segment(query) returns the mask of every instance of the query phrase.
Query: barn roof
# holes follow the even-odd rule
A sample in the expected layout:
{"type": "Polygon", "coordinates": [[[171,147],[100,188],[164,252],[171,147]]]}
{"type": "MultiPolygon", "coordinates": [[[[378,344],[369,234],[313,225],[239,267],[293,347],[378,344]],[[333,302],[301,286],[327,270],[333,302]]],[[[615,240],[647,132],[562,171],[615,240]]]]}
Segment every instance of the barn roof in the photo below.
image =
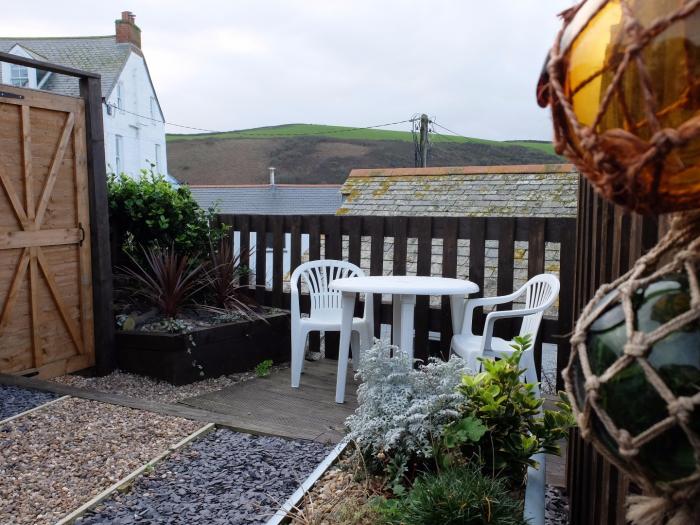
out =
{"type": "Polygon", "coordinates": [[[372,169],[352,170],[341,190],[345,201],[337,213],[343,215],[488,216],[576,217],[578,175],[572,164],[550,164],[546,165],[479,166],[426,168],[372,169]]]}
{"type": "Polygon", "coordinates": [[[277,184],[268,185],[189,186],[193,196],[202,207],[207,208],[216,205],[219,213],[275,215],[312,214],[335,214],[341,203],[340,185],[301,185],[277,184]]]}

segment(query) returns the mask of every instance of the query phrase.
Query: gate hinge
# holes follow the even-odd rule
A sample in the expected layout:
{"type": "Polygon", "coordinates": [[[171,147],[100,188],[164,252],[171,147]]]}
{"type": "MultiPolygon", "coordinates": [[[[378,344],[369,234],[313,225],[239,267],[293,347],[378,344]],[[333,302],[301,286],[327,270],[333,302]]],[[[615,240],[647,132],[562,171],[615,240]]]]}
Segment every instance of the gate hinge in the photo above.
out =
{"type": "Polygon", "coordinates": [[[25,97],[22,95],[14,93],[2,91],[0,89],[0,98],[24,99],[25,97]]]}

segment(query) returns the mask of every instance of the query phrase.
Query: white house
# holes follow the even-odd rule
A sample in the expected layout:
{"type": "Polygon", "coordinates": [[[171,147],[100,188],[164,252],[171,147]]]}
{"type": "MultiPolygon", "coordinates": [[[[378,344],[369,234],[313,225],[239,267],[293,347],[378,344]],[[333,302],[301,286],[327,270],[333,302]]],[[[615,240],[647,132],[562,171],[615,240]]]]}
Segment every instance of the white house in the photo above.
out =
{"type": "MultiPolygon", "coordinates": [[[[132,176],[139,176],[140,170],[155,165],[154,171],[167,175],[167,163],[164,118],[141,47],[141,30],[134,24],[135,16],[126,10],[115,23],[115,34],[95,37],[78,37],[22,38],[0,37],[0,51],[97,73],[101,74],[107,173],[126,173],[132,176]]],[[[16,86],[51,91],[62,94],[75,96],[79,94],[78,80],[74,78],[7,63],[0,62],[0,82],[16,86]]]]}

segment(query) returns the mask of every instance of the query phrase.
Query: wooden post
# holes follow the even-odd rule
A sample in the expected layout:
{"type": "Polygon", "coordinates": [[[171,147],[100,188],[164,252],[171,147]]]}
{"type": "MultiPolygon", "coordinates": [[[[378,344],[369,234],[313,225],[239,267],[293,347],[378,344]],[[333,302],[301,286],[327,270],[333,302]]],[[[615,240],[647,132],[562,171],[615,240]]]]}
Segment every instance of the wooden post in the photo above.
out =
{"type": "Polygon", "coordinates": [[[101,82],[99,77],[81,77],[80,82],[80,94],[85,103],[88,183],[90,214],[90,236],[92,247],[92,278],[93,282],[94,326],[96,368],[98,375],[104,375],[114,370],[117,365],[117,359],[114,335],[113,290],[111,259],[105,151],[102,110],[101,82]]]}

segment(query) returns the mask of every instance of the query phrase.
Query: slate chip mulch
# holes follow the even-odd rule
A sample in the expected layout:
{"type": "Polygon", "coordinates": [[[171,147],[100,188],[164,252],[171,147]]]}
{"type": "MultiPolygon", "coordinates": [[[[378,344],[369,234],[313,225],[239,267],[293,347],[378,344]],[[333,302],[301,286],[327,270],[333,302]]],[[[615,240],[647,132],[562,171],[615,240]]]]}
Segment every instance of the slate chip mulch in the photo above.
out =
{"type": "Polygon", "coordinates": [[[154,471],[138,479],[128,491],[117,493],[77,522],[82,525],[105,524],[118,525],[136,523],[161,524],[225,524],[248,525],[265,523],[333,448],[317,442],[289,440],[277,437],[252,436],[224,429],[218,429],[176,452],[155,467],[154,471]]]}
{"type": "Polygon", "coordinates": [[[0,421],[28,410],[34,408],[59,397],[57,394],[12,386],[6,386],[0,385],[0,421]]]}
{"type": "Polygon", "coordinates": [[[545,497],[545,525],[569,525],[569,516],[568,499],[564,489],[547,485],[545,497]]]}

